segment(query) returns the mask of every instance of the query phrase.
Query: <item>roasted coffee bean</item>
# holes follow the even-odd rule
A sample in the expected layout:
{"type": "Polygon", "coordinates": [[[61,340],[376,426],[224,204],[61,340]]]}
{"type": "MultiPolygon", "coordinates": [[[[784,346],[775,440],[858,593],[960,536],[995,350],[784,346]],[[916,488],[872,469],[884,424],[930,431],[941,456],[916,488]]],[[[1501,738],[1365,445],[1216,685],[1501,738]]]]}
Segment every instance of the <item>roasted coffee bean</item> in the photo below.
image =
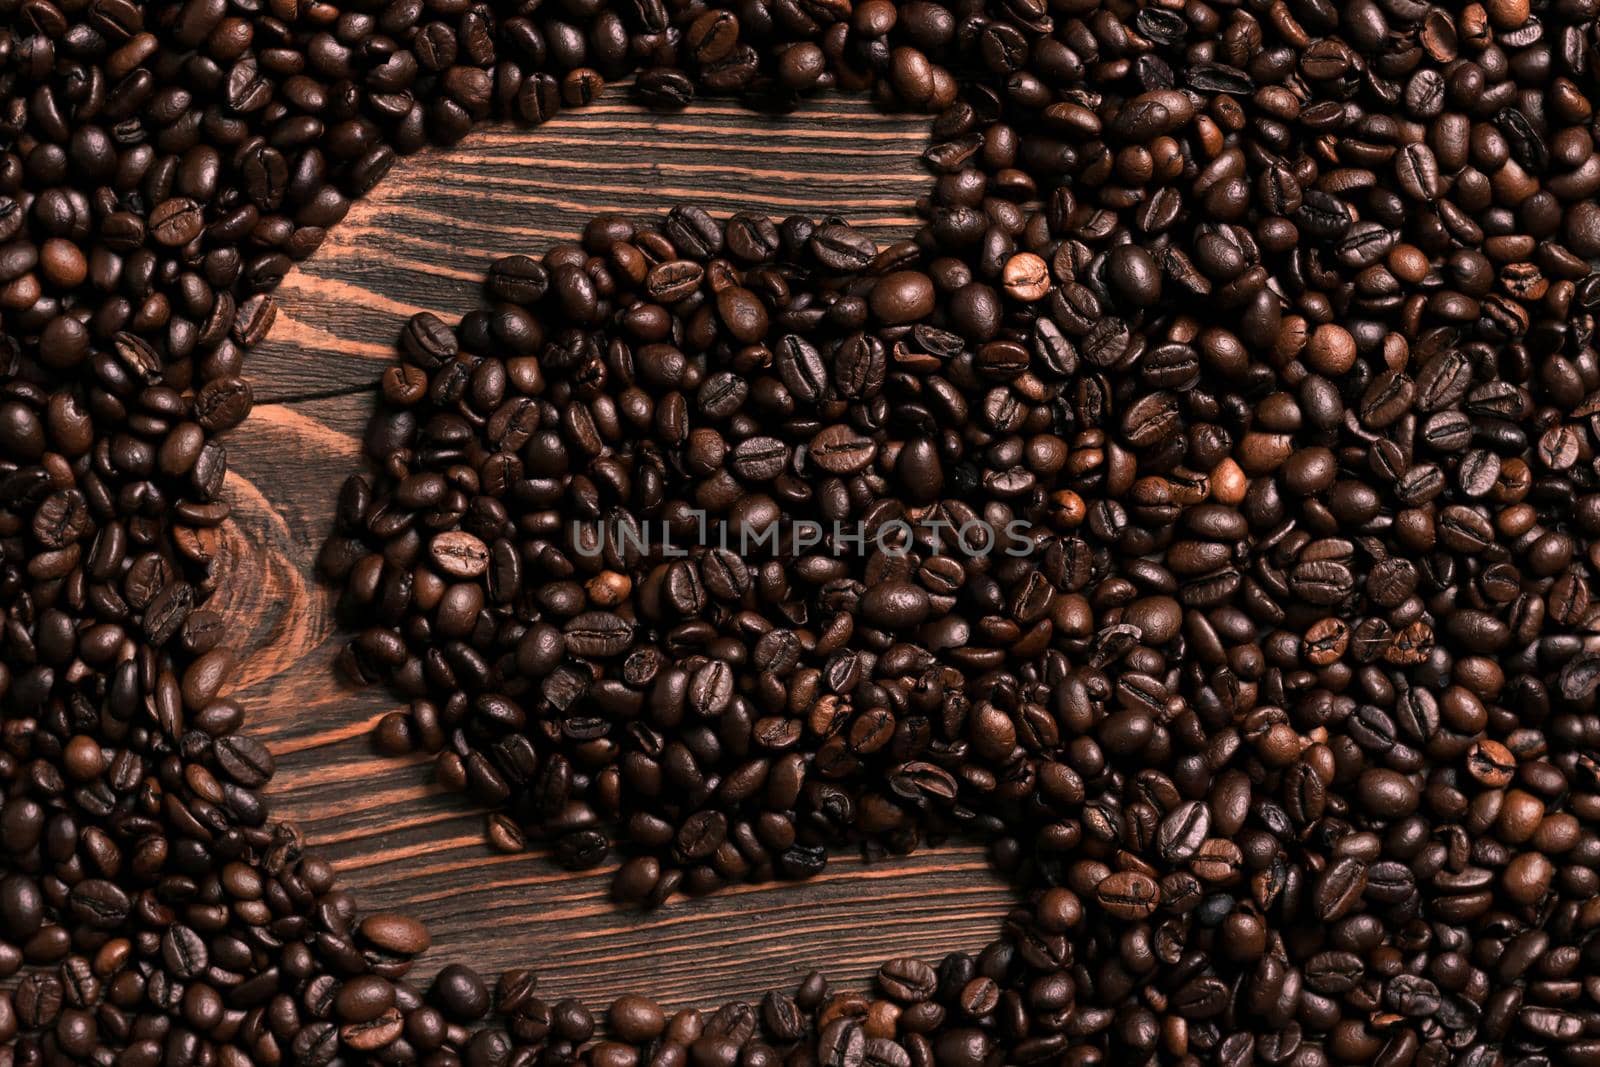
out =
{"type": "Polygon", "coordinates": [[[217,740],[214,745],[218,766],[230,777],[246,788],[257,788],[270,779],[274,768],[274,760],[265,747],[253,739],[242,735],[232,735],[217,740]]]}
{"type": "Polygon", "coordinates": [[[1147,917],[1156,911],[1160,902],[1160,889],[1156,882],[1147,875],[1134,871],[1123,871],[1112,874],[1101,880],[1095,888],[1095,896],[1102,909],[1117,919],[1132,920],[1147,917]]]}
{"type": "Polygon", "coordinates": [[[202,206],[194,200],[183,198],[172,198],[154,206],[149,217],[149,232],[160,244],[168,246],[182,246],[188,244],[201,234],[204,223],[202,206]]]}
{"type": "Polygon", "coordinates": [[[827,269],[840,272],[863,270],[871,264],[877,252],[874,242],[867,236],[852,228],[837,224],[821,226],[810,237],[809,248],[820,264],[827,269]]]}
{"type": "Polygon", "coordinates": [[[438,569],[455,578],[470,579],[483,575],[489,566],[489,550],[481,539],[465,531],[450,531],[434,537],[429,546],[430,558],[438,569]]]}
{"type": "Polygon", "coordinates": [[[1589,1062],[1597,1057],[1583,943],[1595,851],[1594,670],[1586,637],[1596,528],[1593,316],[1600,303],[1590,4],[991,5],[774,3],[675,11],[656,0],[518,8],[400,2],[386,7],[28,2],[0,30],[0,604],[3,608],[0,936],[0,1044],[17,1063],[545,1063],[960,1067],[1053,1060],[1589,1062]],[[275,322],[274,286],[404,155],[500,116],[540,124],[628,73],[640,100],[676,110],[703,92],[736,93],[778,114],[820,87],[935,116],[916,233],[676,207],[663,219],[596,218],[573,243],[491,265],[485,305],[453,325],[427,311],[407,323],[364,448],[374,472],[346,495],[321,563],[352,626],[346,673],[405,695],[376,731],[382,751],[427,750],[443,783],[490,805],[489,839],[507,852],[547,835],[558,863],[585,869],[624,843],[616,899],[650,908],[739,881],[816,875],[841,843],[900,853],[958,831],[981,840],[1022,897],[988,950],[880,968],[877,999],[809,980],[793,995],[672,1017],[639,997],[614,1002],[606,1040],[576,1002],[538,998],[526,971],[490,984],[452,964],[424,997],[404,977],[427,932],[398,916],[366,917],[260,798],[274,765],[226,688],[237,658],[211,597],[228,556],[225,434],[251,411],[244,357],[275,322]]]}

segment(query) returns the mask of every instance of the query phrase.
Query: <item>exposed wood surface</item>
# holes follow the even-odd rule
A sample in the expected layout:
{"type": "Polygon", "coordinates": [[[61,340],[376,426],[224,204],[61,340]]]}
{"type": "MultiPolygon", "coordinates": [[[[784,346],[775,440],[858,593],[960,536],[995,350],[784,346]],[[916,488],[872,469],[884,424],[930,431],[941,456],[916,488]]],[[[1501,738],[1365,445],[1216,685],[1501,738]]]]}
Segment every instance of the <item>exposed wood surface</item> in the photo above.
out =
{"type": "Polygon", "coordinates": [[[927,136],[921,121],[878,114],[866,101],[829,99],[782,118],[755,115],[721,100],[672,116],[649,115],[610,92],[599,104],[533,131],[503,127],[482,130],[458,148],[408,159],[333,232],[316,257],[284,282],[276,329],[250,363],[258,404],[251,420],[229,437],[235,522],[228,530],[219,605],[226,608],[241,650],[253,650],[238,680],[252,731],[276,752],[280,770],[270,790],[278,814],[298,821],[308,840],[332,858],[369,909],[403,909],[429,921],[436,941],[418,974],[461,960],[493,972],[510,965],[536,965],[543,990],[598,1006],[622,990],[650,993],[673,1005],[707,1005],[794,983],[815,965],[842,983],[860,983],[883,958],[978,948],[993,937],[1010,899],[974,845],[952,845],[870,865],[854,854],[836,855],[823,876],[808,883],[735,889],[640,916],[615,910],[605,894],[609,870],[570,875],[538,855],[496,856],[481,843],[483,813],[433,785],[430,763],[378,756],[366,738],[370,726],[396,703],[380,690],[356,690],[335,678],[330,665],[339,645],[332,593],[314,578],[313,561],[329,527],[339,484],[360,465],[358,442],[400,324],[419,309],[452,319],[475,305],[482,271],[497,254],[541,251],[602,211],[646,216],[690,200],[721,216],[740,210],[848,216],[886,238],[910,233],[913,203],[929,181],[917,160],[927,136]]]}

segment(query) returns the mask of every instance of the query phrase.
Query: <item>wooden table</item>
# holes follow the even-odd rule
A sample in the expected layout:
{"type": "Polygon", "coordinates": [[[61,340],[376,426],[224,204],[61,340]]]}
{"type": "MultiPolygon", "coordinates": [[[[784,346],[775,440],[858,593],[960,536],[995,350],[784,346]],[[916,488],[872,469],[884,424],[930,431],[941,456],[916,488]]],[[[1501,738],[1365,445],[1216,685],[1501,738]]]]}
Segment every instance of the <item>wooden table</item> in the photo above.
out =
{"type": "Polygon", "coordinates": [[[913,203],[930,182],[918,159],[927,139],[923,121],[879,114],[863,99],[828,99],[781,118],[753,115],[729,101],[700,102],[682,115],[650,115],[611,90],[595,105],[536,129],[484,128],[459,147],[408,159],[338,227],[311,262],[285,279],[276,328],[249,363],[258,406],[250,420],[228,438],[235,524],[229,530],[217,603],[227,611],[239,648],[253,652],[236,682],[253,730],[278,756],[279,772],[270,790],[275,812],[299,822],[309,841],[330,856],[368,909],[402,909],[429,921],[436,941],[417,974],[460,960],[496,972],[510,965],[536,966],[544,993],[602,1006],[619,991],[647,992],[674,1006],[711,1004],[793,984],[815,965],[843,984],[861,984],[884,958],[979,948],[994,936],[1011,897],[987,868],[979,845],[948,846],[869,865],[853,852],[834,856],[823,876],[806,883],[737,888],[642,915],[615,910],[605,894],[610,870],[567,873],[537,853],[502,857],[482,845],[483,812],[433,784],[429,760],[380,757],[366,737],[375,720],[398,704],[382,690],[356,690],[335,677],[330,664],[343,639],[334,619],[333,593],[314,576],[315,555],[329,528],[339,485],[360,466],[358,442],[397,333],[407,316],[426,308],[451,321],[477,304],[481,277],[491,258],[571,239],[594,213],[658,214],[677,202],[697,202],[721,217],[741,210],[845,216],[885,238],[910,234],[913,203]]]}

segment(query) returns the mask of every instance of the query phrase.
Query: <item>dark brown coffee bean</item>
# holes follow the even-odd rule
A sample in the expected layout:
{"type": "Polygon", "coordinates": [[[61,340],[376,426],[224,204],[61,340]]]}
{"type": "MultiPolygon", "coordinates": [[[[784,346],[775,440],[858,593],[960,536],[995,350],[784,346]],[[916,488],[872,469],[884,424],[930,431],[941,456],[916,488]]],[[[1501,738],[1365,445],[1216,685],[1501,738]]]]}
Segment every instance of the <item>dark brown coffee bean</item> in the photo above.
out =
{"type": "Polygon", "coordinates": [[[186,246],[201,234],[204,223],[202,206],[195,201],[185,198],[173,198],[162,202],[153,208],[149,217],[149,232],[160,244],[172,247],[186,246]]]}
{"type": "Polygon", "coordinates": [[[810,238],[809,247],[812,253],[825,268],[835,271],[860,271],[870,265],[877,252],[875,244],[867,237],[854,229],[840,225],[828,225],[818,229],[810,238]]]}
{"type": "Polygon", "coordinates": [[[435,369],[454,357],[460,348],[454,334],[443,322],[429,312],[423,312],[411,317],[402,333],[402,349],[416,365],[428,370],[435,369]]]}
{"type": "Polygon", "coordinates": [[[247,380],[234,377],[226,377],[207,382],[194,397],[194,419],[206,432],[215,433],[231,429],[244,421],[253,406],[253,391],[247,380]]]}
{"type": "Polygon", "coordinates": [[[596,611],[579,615],[564,627],[566,648],[575,655],[605,658],[617,656],[627,650],[633,639],[633,628],[626,620],[613,613],[596,611]]]}
{"type": "Polygon", "coordinates": [[[484,574],[489,568],[490,556],[488,547],[477,537],[465,531],[449,531],[434,537],[429,545],[429,556],[436,567],[442,572],[455,578],[470,579],[484,574]]]}
{"type": "Polygon", "coordinates": [[[886,994],[903,1003],[913,1004],[929,999],[937,991],[938,977],[933,968],[918,960],[909,957],[888,961],[880,967],[877,974],[877,983],[886,994]]]}
{"type": "Polygon", "coordinates": [[[1120,871],[1112,874],[1101,880],[1095,888],[1096,899],[1102,908],[1113,917],[1124,920],[1138,920],[1153,914],[1160,904],[1160,891],[1156,882],[1146,875],[1133,871],[1120,871]]]}
{"type": "Polygon", "coordinates": [[[214,748],[218,765],[230,778],[247,788],[259,788],[271,778],[274,770],[274,760],[266,748],[256,741],[243,735],[232,735],[216,740],[214,748]]]}
{"type": "Polygon", "coordinates": [[[849,427],[842,425],[833,425],[820,432],[810,441],[807,454],[809,458],[818,468],[831,474],[841,475],[859,471],[871,464],[877,452],[875,444],[869,439],[855,434],[849,427]]]}
{"type": "Polygon", "coordinates": [[[30,0],[0,35],[0,81],[15,82],[0,160],[0,534],[6,566],[0,976],[31,967],[0,1000],[0,1043],[21,1063],[435,1062],[473,1067],[583,1058],[611,1067],[767,1067],[784,1057],[850,1067],[965,1067],[1077,1060],[1488,1062],[1504,1047],[1525,1058],[1593,1062],[1581,947],[1594,863],[1593,656],[1584,650],[1600,504],[1592,481],[1600,173],[1587,88],[1590,5],[1364,3],[1121,8],[780,3],[674,12],[657,0],[516,12],[404,1],[368,11],[191,0],[164,14],[125,0],[61,6],[30,0]],[[392,684],[408,709],[380,718],[379,748],[433,754],[440,782],[490,805],[490,842],[509,852],[547,834],[557,863],[587,869],[628,841],[614,896],[646,907],[742,881],[816,875],[840,842],[900,852],[958,829],[981,839],[1020,899],[989,949],[882,968],[879,1000],[809,981],[796,996],[673,1016],[635,997],[613,1003],[608,1040],[577,1002],[537,997],[525,971],[489,987],[467,967],[445,967],[425,1000],[401,979],[427,934],[392,915],[366,918],[258,796],[273,767],[224,691],[239,655],[212,597],[228,554],[225,432],[250,412],[243,360],[273,325],[273,288],[404,155],[502,113],[540,124],[627,74],[646,103],[680,109],[704,88],[789,112],[815,87],[935,114],[919,232],[882,243],[836,218],[597,217],[574,242],[491,266],[485,305],[452,328],[427,312],[408,322],[364,447],[375,470],[343,499],[322,568],[343,586],[352,676],[392,684]],[[619,531],[591,553],[574,519],[619,531]]]}

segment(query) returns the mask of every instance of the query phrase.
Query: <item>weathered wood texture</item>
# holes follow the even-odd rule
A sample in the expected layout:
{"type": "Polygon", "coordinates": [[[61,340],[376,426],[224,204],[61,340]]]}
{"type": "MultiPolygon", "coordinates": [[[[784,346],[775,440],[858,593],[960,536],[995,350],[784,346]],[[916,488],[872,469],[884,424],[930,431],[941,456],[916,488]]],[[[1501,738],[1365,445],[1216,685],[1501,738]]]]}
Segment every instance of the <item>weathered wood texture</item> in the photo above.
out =
{"type": "Polygon", "coordinates": [[[329,854],[369,908],[403,909],[429,920],[436,939],[418,974],[461,960],[489,969],[535,964],[544,989],[598,1006],[620,991],[648,992],[674,1005],[709,1004],[796,982],[814,963],[844,982],[861,982],[884,957],[979,947],[993,936],[1009,900],[975,845],[949,846],[869,865],[852,853],[835,857],[824,876],[810,883],[737,889],[642,916],[614,910],[605,893],[609,870],[569,875],[539,855],[495,856],[481,844],[482,813],[433,785],[430,764],[375,755],[366,732],[395,702],[378,690],[353,690],[330,671],[339,642],[331,592],[313,577],[313,560],[329,526],[339,485],[360,463],[358,440],[404,318],[425,308],[452,319],[475,305],[482,271],[497,254],[541,251],[601,211],[646,215],[691,200],[722,216],[741,210],[845,216],[886,238],[910,233],[912,203],[929,182],[917,159],[927,136],[921,122],[878,114],[864,101],[829,99],[783,119],[751,114],[728,102],[710,102],[673,117],[644,113],[613,92],[595,106],[533,131],[501,127],[482,131],[453,151],[424,154],[405,162],[337,228],[311,262],[285,280],[276,330],[251,358],[257,411],[229,440],[236,525],[229,527],[221,602],[248,657],[238,684],[254,730],[277,754],[280,770],[270,791],[278,813],[299,822],[309,841],[329,854]]]}

